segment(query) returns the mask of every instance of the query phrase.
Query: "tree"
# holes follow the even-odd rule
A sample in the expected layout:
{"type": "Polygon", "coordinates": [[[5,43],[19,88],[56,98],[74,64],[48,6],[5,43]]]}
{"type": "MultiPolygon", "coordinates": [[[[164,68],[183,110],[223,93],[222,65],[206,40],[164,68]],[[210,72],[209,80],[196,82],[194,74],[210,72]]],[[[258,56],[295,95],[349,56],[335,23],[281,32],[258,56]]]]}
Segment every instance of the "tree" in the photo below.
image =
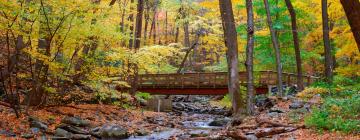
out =
{"type": "Polygon", "coordinates": [[[251,115],[254,114],[255,107],[254,106],[254,84],[253,65],[253,61],[254,37],[254,31],[255,33],[254,26],[254,17],[252,0],[246,0],[247,18],[247,40],[246,59],[246,64],[247,80],[247,94],[248,98],[247,103],[247,113],[251,115]]]}
{"type": "Polygon", "coordinates": [[[346,14],[347,18],[352,30],[353,34],[354,37],[358,47],[359,52],[360,50],[360,13],[359,8],[360,10],[360,4],[359,0],[340,0],[341,3],[343,7],[346,14]]]}
{"type": "Polygon", "coordinates": [[[238,66],[238,52],[237,35],[235,27],[235,23],[233,13],[231,0],[219,0],[219,4],[220,8],[222,23],[224,32],[224,36],[225,46],[227,47],[227,51],[228,75],[228,87],[229,93],[232,98],[232,107],[234,115],[234,116],[242,114],[241,113],[242,105],[244,105],[244,101],[241,96],[240,94],[238,66]]]}
{"type": "Polygon", "coordinates": [[[323,38],[325,57],[325,71],[326,81],[330,83],[332,82],[333,72],[333,61],[332,48],[330,45],[330,38],[329,33],[330,29],[329,26],[329,22],[327,6],[327,0],[323,0],[321,1],[322,13],[322,20],[323,34],[323,38]]]}
{"type": "Polygon", "coordinates": [[[303,79],[302,66],[302,62],[300,52],[300,47],[298,34],[296,18],[296,13],[290,0],[285,0],[286,5],[288,9],[291,19],[291,23],[293,38],[294,45],[295,51],[296,64],[297,70],[297,83],[299,90],[303,90],[304,88],[303,79]]]}
{"type": "Polygon", "coordinates": [[[277,86],[279,93],[280,96],[284,96],[283,92],[282,79],[282,67],[281,62],[280,49],[278,39],[276,35],[276,33],[274,29],[273,28],[270,11],[268,0],[264,0],[264,3],[266,11],[267,20],[268,26],[270,30],[272,43],[275,51],[276,59],[277,78],[277,86]]]}
{"type": "Polygon", "coordinates": [[[135,32],[135,40],[134,49],[136,50],[140,48],[141,37],[142,27],[142,22],[143,18],[142,18],[144,6],[144,1],[142,0],[138,0],[137,9],[136,25],[135,32]]]}
{"type": "MultiPolygon", "coordinates": [[[[130,25],[130,33],[129,46],[130,50],[133,46],[133,42],[134,44],[133,37],[134,27],[133,22],[134,18],[133,17],[133,13],[130,13],[129,17],[128,18],[130,25]]],[[[133,9],[134,0],[131,0],[130,3],[130,11],[134,10],[133,9]]]]}

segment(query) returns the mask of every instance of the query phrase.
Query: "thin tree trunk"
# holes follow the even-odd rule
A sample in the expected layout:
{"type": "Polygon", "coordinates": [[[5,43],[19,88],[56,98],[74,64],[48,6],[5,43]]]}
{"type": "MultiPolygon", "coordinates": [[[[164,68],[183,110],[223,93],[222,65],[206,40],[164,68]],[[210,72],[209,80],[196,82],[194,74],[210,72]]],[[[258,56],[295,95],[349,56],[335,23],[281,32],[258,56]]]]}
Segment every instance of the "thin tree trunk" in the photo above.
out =
{"type": "Polygon", "coordinates": [[[166,11],[165,14],[165,45],[168,44],[168,11],[166,11]]]}
{"type": "Polygon", "coordinates": [[[144,42],[143,40],[144,44],[145,46],[147,42],[147,34],[149,21],[150,17],[149,16],[149,6],[148,1],[145,1],[146,5],[145,20],[144,35],[144,42]]]}
{"type": "Polygon", "coordinates": [[[341,3],[343,7],[347,17],[349,24],[351,27],[352,32],[357,44],[359,52],[360,52],[360,13],[359,8],[360,10],[360,4],[359,0],[340,0],[341,3]]]}
{"type": "Polygon", "coordinates": [[[233,13],[231,0],[219,0],[219,3],[222,21],[224,33],[224,38],[226,47],[228,48],[227,51],[228,74],[228,87],[229,93],[232,99],[233,116],[237,116],[242,113],[241,111],[244,104],[244,100],[242,98],[240,93],[239,80],[238,58],[238,52],[237,35],[236,31],[234,18],[233,13]]]}
{"type": "MultiPolygon", "coordinates": [[[[124,30],[125,22],[124,24],[125,20],[126,8],[125,9],[127,1],[123,1],[123,5],[122,6],[120,1],[119,4],[121,8],[121,19],[120,26],[120,30],[123,34],[125,31],[124,30]]],[[[124,40],[122,42],[122,46],[127,46],[124,44],[126,44],[124,40]]]]}
{"type": "Polygon", "coordinates": [[[176,27],[175,39],[175,43],[179,42],[178,41],[179,35],[179,27],[176,27]]]}
{"type": "Polygon", "coordinates": [[[332,82],[333,72],[333,62],[332,51],[332,47],[330,46],[329,25],[329,21],[327,7],[327,0],[323,0],[321,1],[322,7],[322,16],[323,34],[324,49],[325,55],[325,71],[326,81],[330,83],[332,82]]]}
{"type": "MultiPolygon", "coordinates": [[[[129,26],[130,30],[130,35],[129,44],[129,48],[132,49],[134,41],[133,40],[134,27],[133,23],[134,25],[133,21],[134,23],[133,14],[132,12],[131,14],[130,14],[128,19],[130,23],[130,28],[129,26]]],[[[133,6],[134,2],[134,0],[131,0],[130,7],[130,11],[133,11],[134,10],[133,6]]]]}
{"type": "Polygon", "coordinates": [[[292,29],[293,39],[295,51],[296,62],[297,70],[297,83],[299,91],[304,89],[302,67],[302,62],[300,52],[300,47],[298,35],[297,29],[296,14],[296,13],[290,0],[285,0],[286,5],[290,14],[291,20],[292,29]]]}
{"type": "Polygon", "coordinates": [[[195,40],[192,46],[188,48],[188,49],[185,54],[185,55],[177,71],[177,73],[181,73],[181,70],[184,68],[186,60],[187,60],[188,56],[191,52],[197,45],[199,41],[200,35],[200,33],[198,33],[195,38],[195,40]]]}
{"type": "Polygon", "coordinates": [[[269,5],[268,0],[264,0],[264,5],[266,10],[267,20],[268,25],[271,33],[271,38],[272,42],[275,52],[276,58],[277,76],[277,86],[279,93],[280,96],[284,96],[283,92],[282,79],[282,67],[281,62],[280,49],[278,39],[277,39],[275,30],[273,29],[272,22],[271,18],[269,5]]]}
{"type": "Polygon", "coordinates": [[[247,112],[249,115],[253,115],[255,110],[254,101],[255,90],[254,89],[254,84],[253,65],[253,59],[254,39],[254,31],[255,33],[254,26],[254,17],[252,0],[246,0],[247,18],[247,40],[246,59],[246,63],[247,83],[247,98],[248,96],[247,103],[247,112]]]}

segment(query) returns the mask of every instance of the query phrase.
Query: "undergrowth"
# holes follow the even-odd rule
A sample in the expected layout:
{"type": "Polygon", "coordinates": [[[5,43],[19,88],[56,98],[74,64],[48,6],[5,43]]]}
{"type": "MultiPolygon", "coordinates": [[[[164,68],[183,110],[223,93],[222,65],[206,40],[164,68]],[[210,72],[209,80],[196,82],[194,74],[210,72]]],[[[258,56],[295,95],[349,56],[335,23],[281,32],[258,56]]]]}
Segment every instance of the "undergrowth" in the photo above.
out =
{"type": "Polygon", "coordinates": [[[312,112],[305,118],[305,125],[316,129],[322,131],[322,130],[339,131],[347,133],[360,133],[360,103],[359,78],[347,78],[339,76],[335,76],[334,79],[333,84],[328,84],[324,82],[318,82],[311,86],[315,88],[327,89],[328,94],[320,94],[324,98],[324,102],[320,108],[314,108],[312,112]]]}

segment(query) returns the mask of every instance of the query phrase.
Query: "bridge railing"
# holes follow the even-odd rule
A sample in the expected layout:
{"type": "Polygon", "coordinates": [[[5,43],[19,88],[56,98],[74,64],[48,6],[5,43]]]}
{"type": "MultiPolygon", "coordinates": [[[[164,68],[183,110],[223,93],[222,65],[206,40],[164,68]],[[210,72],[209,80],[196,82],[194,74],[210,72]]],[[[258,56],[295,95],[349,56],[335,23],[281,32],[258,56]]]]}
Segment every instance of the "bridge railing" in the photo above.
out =
{"type": "MultiPolygon", "coordinates": [[[[212,73],[192,73],[170,74],[143,74],[139,75],[138,82],[138,87],[141,88],[226,88],[228,81],[228,77],[226,72],[216,72],[212,73]]],[[[255,84],[260,85],[276,85],[277,81],[277,72],[271,71],[257,71],[254,75],[254,80],[255,84]]],[[[285,85],[293,85],[297,83],[297,75],[292,73],[282,73],[282,79],[285,85]]],[[[317,77],[310,76],[304,75],[303,78],[305,85],[309,85],[317,79],[317,77]]],[[[247,84],[247,77],[246,72],[239,72],[239,84],[247,84]]]]}

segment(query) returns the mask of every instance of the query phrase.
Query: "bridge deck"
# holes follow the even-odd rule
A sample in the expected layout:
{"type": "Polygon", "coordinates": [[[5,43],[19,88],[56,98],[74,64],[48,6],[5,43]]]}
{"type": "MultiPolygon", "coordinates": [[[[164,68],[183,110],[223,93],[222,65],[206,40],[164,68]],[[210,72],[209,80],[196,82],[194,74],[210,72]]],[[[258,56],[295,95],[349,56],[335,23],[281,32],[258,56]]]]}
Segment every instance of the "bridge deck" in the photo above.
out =
{"type": "MultiPolygon", "coordinates": [[[[171,74],[143,74],[139,75],[137,84],[138,83],[137,87],[138,91],[147,92],[154,94],[207,94],[211,95],[218,94],[227,94],[228,77],[226,72],[215,72],[213,73],[193,73],[171,74]]],[[[277,81],[277,72],[271,71],[259,71],[255,72],[254,79],[256,89],[258,93],[262,93],[267,92],[267,85],[276,85],[277,81]]],[[[282,79],[285,85],[293,85],[297,83],[297,75],[292,73],[283,73],[282,75],[283,79],[282,79]]],[[[316,77],[304,75],[303,78],[305,85],[309,85],[317,79],[316,77]]],[[[247,77],[246,72],[239,72],[239,80],[240,84],[246,85],[247,77]]]]}

